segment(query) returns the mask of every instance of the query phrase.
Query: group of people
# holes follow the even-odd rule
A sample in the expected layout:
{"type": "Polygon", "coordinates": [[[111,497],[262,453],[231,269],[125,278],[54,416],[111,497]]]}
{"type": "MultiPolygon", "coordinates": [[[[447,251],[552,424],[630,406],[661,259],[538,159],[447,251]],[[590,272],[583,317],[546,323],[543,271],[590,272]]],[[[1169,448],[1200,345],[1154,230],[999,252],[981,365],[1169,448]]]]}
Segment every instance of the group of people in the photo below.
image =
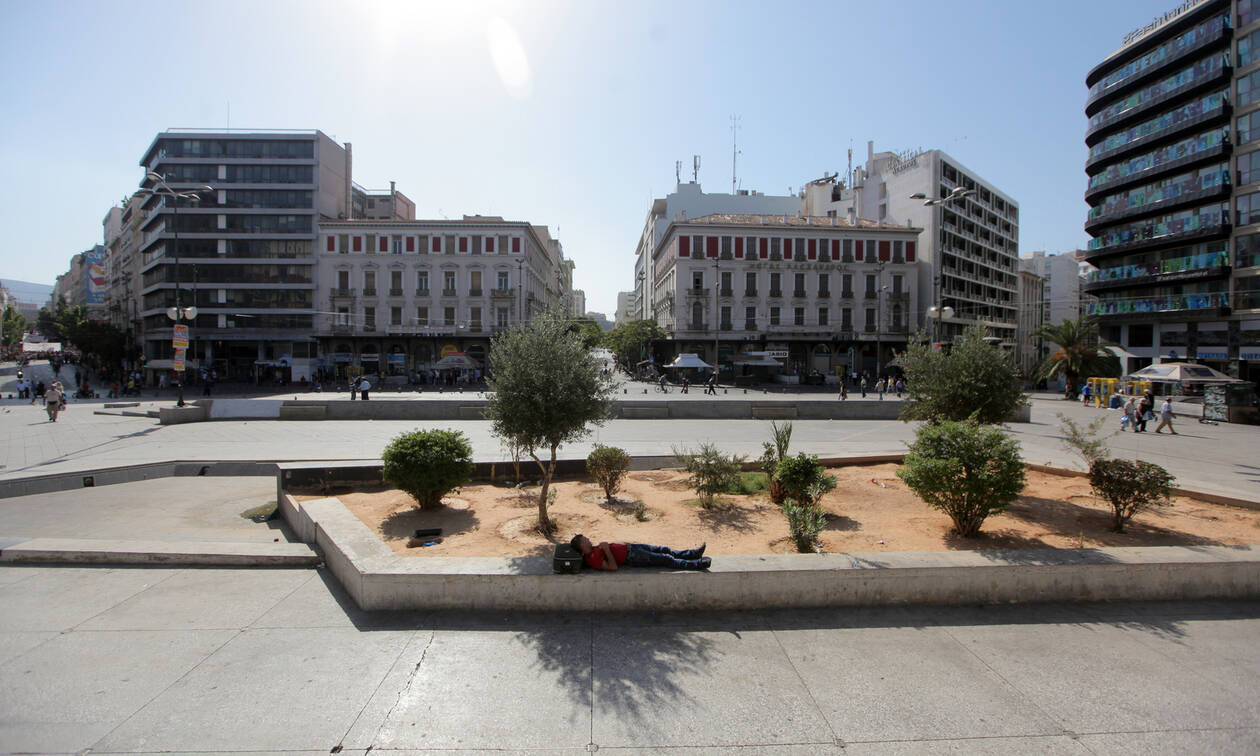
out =
{"type": "MultiPolygon", "coordinates": [[[[885,393],[895,392],[899,399],[905,391],[905,381],[900,377],[884,376],[875,381],[873,388],[882,402],[885,393]]],[[[860,375],[855,372],[851,374],[853,382],[860,391],[862,398],[866,397],[871,387],[868,375],[864,373],[860,375]]],[[[842,380],[840,384],[840,392],[838,398],[842,401],[847,400],[848,390],[846,381],[842,380]]]]}
{"type": "Polygon", "coordinates": [[[371,381],[367,375],[352,378],[349,385],[350,393],[350,399],[355,400],[357,395],[364,401],[369,400],[369,396],[372,385],[371,381]]]}
{"type": "MultiPolygon", "coordinates": [[[[1155,405],[1155,399],[1151,391],[1145,391],[1139,400],[1135,400],[1135,396],[1129,396],[1122,409],[1121,429],[1129,428],[1136,432],[1146,432],[1148,422],[1155,419],[1154,409],[1155,405]]],[[[1173,426],[1173,420],[1174,414],[1171,402],[1172,396],[1167,396],[1159,407],[1159,422],[1155,429],[1155,433],[1161,433],[1166,426],[1172,435],[1178,435],[1173,426]]]]}

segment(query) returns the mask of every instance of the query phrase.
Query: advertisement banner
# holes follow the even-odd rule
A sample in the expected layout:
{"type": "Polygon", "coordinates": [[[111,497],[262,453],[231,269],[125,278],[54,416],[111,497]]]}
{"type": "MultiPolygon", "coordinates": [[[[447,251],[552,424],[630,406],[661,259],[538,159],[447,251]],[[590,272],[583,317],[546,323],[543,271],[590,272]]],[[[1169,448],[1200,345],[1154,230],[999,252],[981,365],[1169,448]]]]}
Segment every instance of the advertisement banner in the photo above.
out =
{"type": "Polygon", "coordinates": [[[85,253],[85,273],[86,301],[87,305],[104,304],[105,300],[106,282],[105,260],[106,250],[103,245],[97,245],[85,253]]]}
{"type": "Polygon", "coordinates": [[[188,330],[188,326],[184,325],[175,325],[173,333],[173,348],[180,350],[186,349],[189,345],[188,330]]]}
{"type": "Polygon", "coordinates": [[[174,355],[172,369],[178,372],[181,372],[185,370],[185,349],[176,349],[174,355]]]}

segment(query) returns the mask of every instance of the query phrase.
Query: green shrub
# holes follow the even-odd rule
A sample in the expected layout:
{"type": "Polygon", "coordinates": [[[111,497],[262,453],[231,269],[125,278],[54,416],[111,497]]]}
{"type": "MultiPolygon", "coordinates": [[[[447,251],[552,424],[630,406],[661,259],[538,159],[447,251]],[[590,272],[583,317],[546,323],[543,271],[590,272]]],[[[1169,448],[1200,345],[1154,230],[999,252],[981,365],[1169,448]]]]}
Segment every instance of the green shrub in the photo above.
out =
{"type": "Polygon", "coordinates": [[[791,536],[799,552],[806,553],[816,551],[819,535],[826,523],[826,514],[820,507],[799,504],[792,500],[788,500],[779,505],[787,518],[791,536]]]}
{"type": "Polygon", "coordinates": [[[1063,435],[1062,443],[1065,449],[1074,452],[1081,457],[1087,468],[1092,469],[1094,463],[1107,458],[1109,453],[1105,437],[1099,439],[1099,435],[1108,421],[1109,417],[1099,417],[1084,425],[1079,424],[1062,413],[1056,413],[1061,422],[1059,430],[1063,435]]]}
{"type": "Polygon", "coordinates": [[[762,471],[766,474],[768,481],[768,492],[772,501],[777,505],[781,505],[787,497],[786,491],[783,485],[776,477],[778,466],[788,455],[793,428],[792,423],[786,422],[781,426],[772,421],[772,441],[763,443],[763,454],[760,459],[762,471]]]}
{"type": "Polygon", "coordinates": [[[975,415],[980,423],[1000,423],[1008,421],[1014,412],[1028,403],[1022,392],[1023,382],[1010,352],[984,341],[989,334],[984,325],[976,324],[968,327],[953,341],[948,350],[934,350],[925,338],[910,339],[902,359],[907,378],[908,398],[900,415],[901,420],[925,420],[931,422],[947,420],[962,421],[975,415]]]}
{"type": "Polygon", "coordinates": [[[708,508],[713,506],[716,495],[728,490],[739,475],[743,461],[743,457],[723,455],[712,443],[703,443],[696,452],[685,449],[674,449],[674,455],[681,465],[691,476],[687,481],[699,495],[703,507],[708,508]]]}
{"type": "Polygon", "coordinates": [[[748,471],[740,473],[726,490],[726,493],[734,495],[747,495],[756,494],[767,490],[769,481],[765,473],[756,471],[748,471]]]}
{"type": "Polygon", "coordinates": [[[981,425],[972,419],[965,421],[943,421],[938,424],[921,426],[897,475],[925,502],[951,516],[958,534],[971,537],[978,532],[985,518],[1000,512],[1017,499],[1025,484],[1025,472],[1018,444],[999,428],[981,425]]]}
{"type": "Polygon", "coordinates": [[[443,430],[428,430],[405,433],[395,438],[386,448],[382,456],[384,461],[383,476],[385,480],[413,497],[422,509],[440,507],[443,496],[469,482],[473,472],[472,449],[462,432],[443,430]]]}
{"type": "Polygon", "coordinates": [[[1124,532],[1124,526],[1134,515],[1151,507],[1168,504],[1174,477],[1159,465],[1143,461],[1132,462],[1121,459],[1099,459],[1091,465],[1089,476],[1093,490],[1110,504],[1113,510],[1113,531],[1124,532]]]}
{"type": "Polygon", "coordinates": [[[603,489],[607,500],[612,501],[620,486],[628,470],[631,458],[625,451],[619,448],[600,445],[596,445],[588,457],[586,463],[588,471],[603,489]]]}
{"type": "Polygon", "coordinates": [[[786,458],[778,463],[776,478],[782,485],[786,497],[806,506],[816,506],[824,494],[834,489],[836,485],[835,478],[826,474],[817,457],[803,452],[795,456],[786,458]]]}

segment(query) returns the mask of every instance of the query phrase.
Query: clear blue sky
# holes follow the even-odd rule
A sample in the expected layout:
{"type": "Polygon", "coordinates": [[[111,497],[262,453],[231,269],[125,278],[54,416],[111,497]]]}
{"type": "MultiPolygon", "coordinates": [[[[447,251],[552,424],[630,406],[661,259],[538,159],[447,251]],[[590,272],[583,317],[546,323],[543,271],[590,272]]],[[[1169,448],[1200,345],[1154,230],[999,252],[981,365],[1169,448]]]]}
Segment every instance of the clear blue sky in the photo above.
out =
{"type": "Polygon", "coordinates": [[[739,177],[742,187],[778,194],[845,165],[850,143],[859,162],[870,138],[879,150],[941,148],[1021,203],[1021,251],[1074,249],[1084,244],[1084,73],[1120,46],[1122,35],[1177,4],[1176,0],[845,2],[395,2],[268,1],[192,3],[1,2],[0,163],[6,169],[0,192],[0,216],[7,231],[0,252],[0,277],[51,283],[74,254],[101,240],[101,219],[142,177],[137,161],[157,132],[168,127],[225,127],[242,128],[317,128],[354,147],[355,180],[372,189],[392,181],[417,203],[418,218],[490,213],[551,226],[576,264],[576,285],[587,290],[588,309],[613,313],[617,291],[631,287],[634,248],[652,196],[664,196],[674,185],[674,162],[702,154],[701,182],[707,191],[730,191],[732,113],[741,116],[739,177]]]}

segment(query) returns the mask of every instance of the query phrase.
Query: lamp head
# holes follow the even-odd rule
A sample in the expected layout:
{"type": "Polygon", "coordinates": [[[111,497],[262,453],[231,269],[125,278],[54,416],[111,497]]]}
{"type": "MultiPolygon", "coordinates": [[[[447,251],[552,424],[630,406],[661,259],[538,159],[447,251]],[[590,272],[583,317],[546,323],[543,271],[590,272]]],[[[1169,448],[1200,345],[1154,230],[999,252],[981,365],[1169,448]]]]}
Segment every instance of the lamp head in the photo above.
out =
{"type": "Polygon", "coordinates": [[[185,320],[194,320],[197,315],[197,308],[194,306],[189,306],[183,309],[183,316],[185,320]]]}

